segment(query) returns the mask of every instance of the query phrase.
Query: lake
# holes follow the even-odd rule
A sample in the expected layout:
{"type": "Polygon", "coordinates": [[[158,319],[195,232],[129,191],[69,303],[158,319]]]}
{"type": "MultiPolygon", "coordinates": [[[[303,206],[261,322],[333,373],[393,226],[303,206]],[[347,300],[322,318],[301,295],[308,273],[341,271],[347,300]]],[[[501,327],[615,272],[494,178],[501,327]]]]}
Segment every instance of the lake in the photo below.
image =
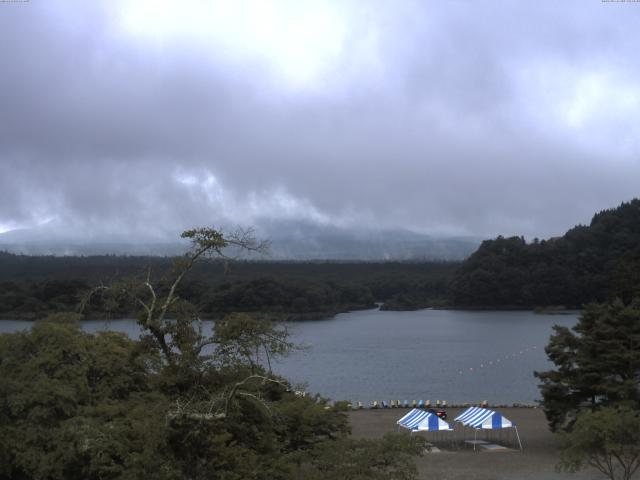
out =
{"type": "MultiPolygon", "coordinates": [[[[540,398],[533,370],[547,370],[552,366],[547,360],[544,348],[555,324],[571,326],[577,322],[578,313],[567,315],[538,315],[528,311],[480,311],[424,310],[409,312],[393,312],[374,309],[340,314],[331,319],[286,324],[293,342],[307,346],[274,365],[274,371],[297,383],[307,382],[306,390],[337,400],[363,401],[399,399],[446,400],[450,403],[477,402],[486,400],[492,403],[532,403],[540,398]]],[[[83,329],[93,332],[108,329],[124,332],[134,337],[140,333],[134,320],[83,321],[83,329]]],[[[1,320],[0,332],[10,332],[29,327],[30,321],[1,320]]]]}

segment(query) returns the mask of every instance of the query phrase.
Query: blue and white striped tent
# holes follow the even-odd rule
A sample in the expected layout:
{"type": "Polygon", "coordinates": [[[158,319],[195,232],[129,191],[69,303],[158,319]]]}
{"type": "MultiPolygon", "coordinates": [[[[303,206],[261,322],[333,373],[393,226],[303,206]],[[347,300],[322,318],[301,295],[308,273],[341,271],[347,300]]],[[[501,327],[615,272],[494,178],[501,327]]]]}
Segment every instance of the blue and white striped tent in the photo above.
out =
{"type": "Polygon", "coordinates": [[[492,430],[510,428],[514,428],[520,448],[522,451],[522,446],[516,425],[498,412],[488,409],[480,407],[470,407],[453,420],[459,422],[464,426],[472,428],[476,430],[492,430]]]}
{"type": "Polygon", "coordinates": [[[470,407],[453,420],[460,422],[464,425],[474,428],[483,429],[494,429],[515,427],[513,423],[498,412],[480,407],[470,407]]]}
{"type": "Polygon", "coordinates": [[[412,409],[412,410],[396,422],[398,425],[410,430],[413,432],[420,431],[452,431],[453,429],[447,422],[441,419],[436,415],[424,410],[416,409],[412,409]]]}

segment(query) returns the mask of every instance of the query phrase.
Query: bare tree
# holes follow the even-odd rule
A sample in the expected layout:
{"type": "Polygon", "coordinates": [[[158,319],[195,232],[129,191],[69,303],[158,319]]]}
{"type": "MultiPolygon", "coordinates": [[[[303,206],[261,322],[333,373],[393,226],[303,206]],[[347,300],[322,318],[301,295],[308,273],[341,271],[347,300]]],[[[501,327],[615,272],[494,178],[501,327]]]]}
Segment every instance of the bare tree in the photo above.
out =
{"type": "Polygon", "coordinates": [[[249,252],[267,253],[269,242],[256,239],[253,229],[239,228],[228,234],[213,228],[197,228],[184,231],[180,237],[191,240],[191,248],[184,256],[176,261],[173,268],[173,276],[166,293],[161,294],[151,280],[151,270],[147,271],[146,279],[124,279],[109,285],[100,285],[91,290],[82,301],[79,308],[81,314],[93,295],[99,292],[109,292],[115,296],[129,298],[142,312],[138,320],[142,328],[151,335],[168,363],[175,364],[179,354],[199,355],[205,346],[215,343],[215,338],[203,336],[200,319],[195,308],[187,302],[182,302],[177,293],[178,288],[185,277],[193,268],[197,262],[207,259],[222,260],[226,271],[229,261],[249,252]],[[167,314],[178,311],[183,314],[177,318],[169,319],[167,314]],[[193,324],[195,320],[196,325],[195,330],[193,324]]]}
{"type": "Polygon", "coordinates": [[[209,259],[221,260],[226,273],[230,261],[247,252],[266,253],[269,242],[256,240],[252,229],[239,229],[229,234],[210,228],[198,228],[185,231],[181,236],[191,241],[191,248],[184,256],[175,261],[170,279],[162,285],[152,278],[150,269],[143,278],[123,278],[109,285],[99,285],[90,291],[80,305],[80,310],[84,309],[93,295],[100,293],[133,304],[139,312],[138,322],[146,334],[142,337],[152,341],[171,372],[189,383],[176,399],[173,407],[168,413],[169,419],[186,418],[193,420],[220,420],[226,418],[241,398],[254,403],[269,415],[269,403],[262,394],[268,384],[278,384],[290,391],[289,384],[273,375],[271,369],[271,358],[288,354],[295,346],[288,340],[287,328],[276,327],[268,319],[242,314],[230,314],[216,321],[213,333],[208,336],[203,333],[202,323],[196,307],[178,294],[180,284],[197,263],[209,259]],[[224,385],[212,385],[202,381],[201,372],[216,370],[234,371],[239,375],[224,385]],[[208,353],[204,354],[205,347],[211,347],[208,353]],[[261,365],[264,360],[266,368],[261,365]]]}

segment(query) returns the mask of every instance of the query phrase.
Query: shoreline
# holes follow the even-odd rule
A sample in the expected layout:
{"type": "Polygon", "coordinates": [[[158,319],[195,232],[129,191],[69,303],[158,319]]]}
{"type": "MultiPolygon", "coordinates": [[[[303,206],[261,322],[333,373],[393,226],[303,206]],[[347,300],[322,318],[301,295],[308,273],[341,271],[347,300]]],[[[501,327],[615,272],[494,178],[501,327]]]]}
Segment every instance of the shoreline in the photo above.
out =
{"type": "MultiPolygon", "coordinates": [[[[310,312],[302,314],[290,312],[267,312],[265,313],[280,317],[279,321],[290,323],[303,322],[314,322],[333,319],[338,315],[353,312],[375,310],[390,312],[413,312],[424,310],[479,312],[488,312],[492,311],[499,312],[531,312],[537,315],[573,315],[580,314],[582,310],[569,308],[561,309],[538,307],[518,307],[514,306],[494,307],[488,307],[476,306],[472,307],[454,306],[429,306],[412,309],[385,309],[384,304],[378,302],[376,306],[359,308],[354,307],[324,312],[310,312]]],[[[23,312],[11,314],[0,314],[0,321],[25,321],[34,322],[45,318],[49,315],[60,313],[76,313],[71,311],[39,312],[23,312]]],[[[132,315],[106,319],[102,317],[86,314],[82,321],[91,321],[102,320],[109,321],[134,319],[132,315]]],[[[202,321],[211,321],[223,317],[230,311],[217,316],[207,315],[202,321]]],[[[234,313],[242,313],[251,314],[264,312],[245,312],[239,311],[234,313]]]]}

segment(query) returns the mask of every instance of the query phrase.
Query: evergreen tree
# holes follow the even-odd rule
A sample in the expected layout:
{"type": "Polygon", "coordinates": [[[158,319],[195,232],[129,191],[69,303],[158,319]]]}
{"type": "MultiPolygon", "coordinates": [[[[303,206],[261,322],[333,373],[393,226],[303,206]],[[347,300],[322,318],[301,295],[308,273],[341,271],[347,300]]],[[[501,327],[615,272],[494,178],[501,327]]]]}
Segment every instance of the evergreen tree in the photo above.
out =
{"type": "Polygon", "coordinates": [[[568,428],[582,410],[595,409],[601,406],[620,405],[640,409],[640,301],[636,300],[626,305],[619,299],[609,303],[589,305],[583,312],[577,325],[571,329],[556,326],[546,350],[550,360],[557,366],[555,370],[534,373],[542,382],[540,387],[546,416],[553,430],[568,428]]]}
{"type": "Polygon", "coordinates": [[[522,307],[553,306],[580,307],[590,302],[603,302],[619,296],[627,303],[640,291],[640,278],[638,268],[640,260],[640,199],[634,199],[615,208],[596,213],[589,226],[578,225],[562,236],[527,244],[522,237],[505,238],[501,236],[484,242],[458,269],[450,285],[452,304],[460,306],[507,306],[522,307]]]}

